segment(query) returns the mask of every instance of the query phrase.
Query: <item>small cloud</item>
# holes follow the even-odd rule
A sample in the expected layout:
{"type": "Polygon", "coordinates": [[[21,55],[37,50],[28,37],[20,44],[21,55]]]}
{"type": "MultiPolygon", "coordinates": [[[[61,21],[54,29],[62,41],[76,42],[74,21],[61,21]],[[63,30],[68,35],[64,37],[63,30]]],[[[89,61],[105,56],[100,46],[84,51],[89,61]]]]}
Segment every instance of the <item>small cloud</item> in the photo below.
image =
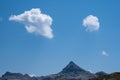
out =
{"type": "Polygon", "coordinates": [[[92,15],[87,16],[84,20],[83,18],[83,26],[86,27],[86,31],[90,32],[97,31],[99,30],[100,26],[100,25],[99,21],[97,17],[92,15]]]}
{"type": "Polygon", "coordinates": [[[106,51],[102,51],[101,55],[104,56],[109,56],[109,55],[106,51]]]}
{"type": "Polygon", "coordinates": [[[0,16],[0,22],[3,20],[0,16]]]}
{"type": "Polygon", "coordinates": [[[25,11],[25,12],[19,15],[11,15],[9,19],[11,21],[15,21],[23,24],[26,26],[24,26],[27,31],[27,32],[37,34],[45,37],[50,39],[53,38],[53,34],[52,31],[53,31],[51,27],[53,19],[52,21],[52,19],[49,15],[41,13],[41,10],[38,8],[34,8],[28,11],[25,11]]]}

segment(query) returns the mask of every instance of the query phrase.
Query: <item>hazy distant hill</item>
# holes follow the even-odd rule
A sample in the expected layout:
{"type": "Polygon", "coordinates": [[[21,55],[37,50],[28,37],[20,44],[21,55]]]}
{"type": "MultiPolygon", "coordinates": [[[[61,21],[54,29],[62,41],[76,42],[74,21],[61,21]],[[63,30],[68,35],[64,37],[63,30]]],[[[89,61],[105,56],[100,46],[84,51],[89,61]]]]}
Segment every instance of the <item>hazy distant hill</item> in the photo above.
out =
{"type": "Polygon", "coordinates": [[[36,77],[32,77],[27,74],[24,75],[20,73],[15,73],[7,72],[3,75],[0,77],[0,80],[120,80],[120,73],[107,74],[104,72],[97,72],[96,74],[90,73],[91,72],[85,70],[81,68],[73,62],[72,61],[64,68],[63,69],[63,70],[56,74],[52,74],[47,76],[36,77]]]}

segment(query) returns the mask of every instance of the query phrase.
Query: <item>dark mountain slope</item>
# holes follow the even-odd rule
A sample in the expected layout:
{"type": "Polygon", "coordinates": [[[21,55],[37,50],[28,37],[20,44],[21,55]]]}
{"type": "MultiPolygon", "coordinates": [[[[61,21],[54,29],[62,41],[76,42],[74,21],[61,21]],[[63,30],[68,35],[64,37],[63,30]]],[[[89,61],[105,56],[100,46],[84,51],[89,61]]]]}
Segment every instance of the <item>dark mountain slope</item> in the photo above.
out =
{"type": "Polygon", "coordinates": [[[97,76],[107,75],[108,74],[103,71],[101,71],[94,74],[97,76]]]}
{"type": "Polygon", "coordinates": [[[88,79],[91,80],[120,80],[120,72],[115,72],[115,73],[103,75],[96,78],[88,79]]]}

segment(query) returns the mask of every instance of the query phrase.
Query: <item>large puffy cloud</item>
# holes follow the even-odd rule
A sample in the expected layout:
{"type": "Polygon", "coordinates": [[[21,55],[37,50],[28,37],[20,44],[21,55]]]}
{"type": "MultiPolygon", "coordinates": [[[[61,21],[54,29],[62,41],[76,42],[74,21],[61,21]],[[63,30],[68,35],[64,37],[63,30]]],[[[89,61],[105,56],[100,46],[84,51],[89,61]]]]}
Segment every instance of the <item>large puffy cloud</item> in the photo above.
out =
{"type": "Polygon", "coordinates": [[[98,31],[100,26],[100,25],[99,21],[97,17],[92,15],[87,16],[84,20],[83,18],[83,26],[86,27],[86,31],[90,32],[94,31],[98,31]]]}
{"type": "Polygon", "coordinates": [[[52,27],[51,29],[52,22],[52,18],[48,15],[41,13],[41,10],[38,8],[34,8],[28,11],[25,11],[25,12],[19,15],[14,15],[10,16],[9,20],[19,22],[25,25],[25,30],[26,28],[27,32],[32,33],[34,33],[45,37],[50,39],[53,38],[52,27]]]}

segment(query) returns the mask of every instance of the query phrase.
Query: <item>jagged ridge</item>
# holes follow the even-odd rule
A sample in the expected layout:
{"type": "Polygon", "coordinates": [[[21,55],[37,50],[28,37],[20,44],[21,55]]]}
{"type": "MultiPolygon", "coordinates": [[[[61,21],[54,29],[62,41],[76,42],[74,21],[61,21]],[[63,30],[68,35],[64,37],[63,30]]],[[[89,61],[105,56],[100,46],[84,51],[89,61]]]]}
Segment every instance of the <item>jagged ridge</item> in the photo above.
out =
{"type": "Polygon", "coordinates": [[[2,76],[1,78],[0,76],[0,80],[88,80],[92,78],[94,80],[96,80],[94,78],[98,76],[99,78],[99,75],[102,75],[100,74],[104,75],[103,72],[102,72],[97,73],[98,75],[93,74],[81,68],[72,61],[64,68],[63,69],[63,70],[56,74],[48,75],[49,76],[35,77],[30,77],[30,76],[26,74],[24,75],[20,73],[15,73],[7,72],[3,75],[2,76]]]}

